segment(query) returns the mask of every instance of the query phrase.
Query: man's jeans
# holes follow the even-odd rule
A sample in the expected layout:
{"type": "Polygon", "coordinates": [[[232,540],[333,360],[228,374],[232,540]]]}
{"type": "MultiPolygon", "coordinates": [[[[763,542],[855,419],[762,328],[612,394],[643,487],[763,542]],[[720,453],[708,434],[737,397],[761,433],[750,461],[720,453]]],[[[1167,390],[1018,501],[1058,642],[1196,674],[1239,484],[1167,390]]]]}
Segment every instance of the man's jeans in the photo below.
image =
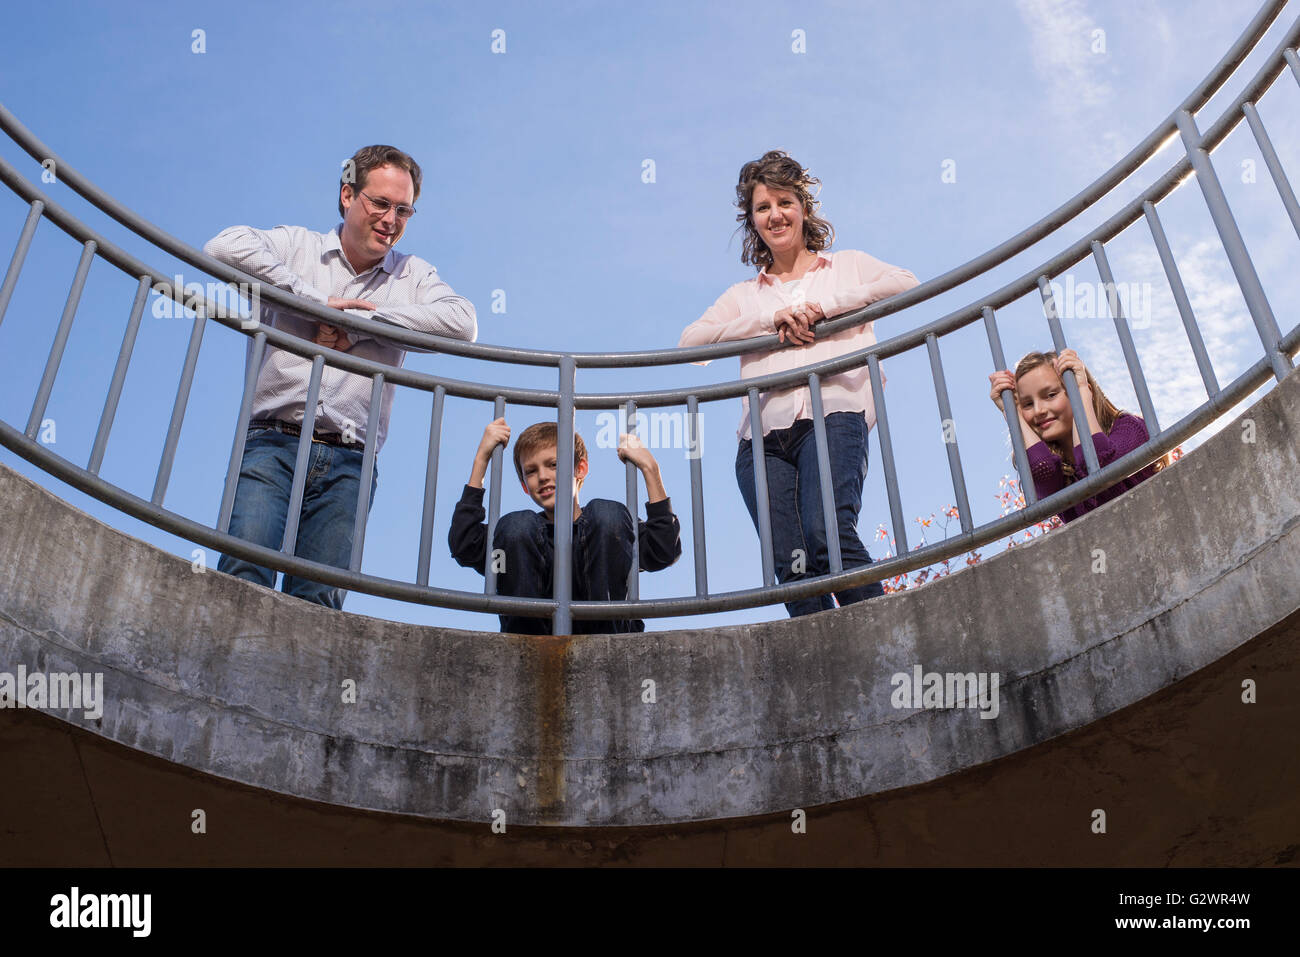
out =
{"type": "MultiPolygon", "coordinates": [[[[830,562],[823,515],[816,445],[812,419],[799,419],[790,428],[768,432],[764,437],[774,565],[778,582],[785,583],[830,573],[830,562]]],[[[843,567],[847,570],[871,564],[871,559],[858,534],[857,524],[868,457],[868,429],[861,412],[835,412],[824,417],[843,567]]],[[[758,519],[751,440],[740,440],[735,467],[740,491],[757,529],[758,519]]],[[[836,607],[829,594],[785,603],[790,616],[795,617],[836,607]]],[[[835,592],[841,606],[884,595],[880,582],[835,592]]]]}
{"type": "MultiPolygon", "coordinates": [[[[339,447],[313,441],[310,448],[295,556],[342,568],[349,567],[364,450],[339,447]]],[[[239,477],[229,532],[235,536],[276,550],[282,547],[299,438],[270,428],[249,429],[239,477]]],[[[347,591],[286,574],[281,589],[287,594],[336,609],[341,608],[347,591]]],[[[218,570],[269,587],[274,587],[276,571],[224,554],[218,563],[218,570]]],[[[378,481],[377,464],[369,496],[372,505],[378,481]]]]}
{"type": "MultiPolygon", "coordinates": [[[[632,560],[633,530],[631,515],[624,505],[610,500],[594,499],[584,506],[573,527],[572,598],[576,601],[625,601],[632,560]]],[[[553,597],[554,527],[540,511],[515,511],[499,518],[492,547],[503,552],[504,568],[497,577],[497,591],[500,595],[549,599],[553,597]]],[[[578,634],[639,632],[645,629],[641,620],[573,620],[572,633],[578,634]]],[[[502,632],[552,635],[552,622],[547,618],[501,615],[502,632]]]]}

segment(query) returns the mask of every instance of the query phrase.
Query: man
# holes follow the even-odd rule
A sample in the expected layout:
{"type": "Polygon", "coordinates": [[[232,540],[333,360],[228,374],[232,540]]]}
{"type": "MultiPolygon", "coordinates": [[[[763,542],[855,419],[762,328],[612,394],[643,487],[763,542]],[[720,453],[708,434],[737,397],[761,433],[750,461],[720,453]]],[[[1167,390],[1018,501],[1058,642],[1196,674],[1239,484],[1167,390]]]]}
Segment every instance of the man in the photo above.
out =
{"type": "MultiPolygon", "coordinates": [[[[208,254],[297,296],[412,330],[473,341],[477,333],[475,309],[469,301],[455,294],[426,260],[393,251],[415,209],[421,186],[421,169],[409,155],[391,146],[377,145],[360,149],[344,166],[339,193],[340,224],[325,235],[292,225],[260,230],[242,226],[227,228],[203,247],[208,254]]],[[[297,556],[337,567],[349,566],[372,387],[371,379],[325,366],[322,374],[295,551],[297,556]]],[[[312,360],[267,346],[258,376],[229,533],[276,550],[282,546],[312,360]]],[[[263,307],[262,322],[325,346],[395,367],[403,365],[406,347],[383,339],[361,336],[294,314],[263,307]]],[[[286,574],[282,591],[313,602],[341,609],[346,591],[286,574]]],[[[275,571],[223,554],[218,570],[273,588],[275,571]]],[[[376,453],[384,442],[395,388],[390,383],[384,387],[375,440],[376,453]]],[[[376,466],[370,494],[372,503],[378,471],[376,466]]]]}

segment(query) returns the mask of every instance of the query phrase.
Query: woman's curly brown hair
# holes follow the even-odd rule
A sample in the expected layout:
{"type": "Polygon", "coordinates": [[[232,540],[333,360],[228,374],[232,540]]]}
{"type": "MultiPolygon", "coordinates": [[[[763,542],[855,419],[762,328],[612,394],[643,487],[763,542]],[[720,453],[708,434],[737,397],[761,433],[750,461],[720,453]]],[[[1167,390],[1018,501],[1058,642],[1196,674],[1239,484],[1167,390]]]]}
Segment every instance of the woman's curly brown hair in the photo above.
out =
{"type": "Polygon", "coordinates": [[[755,187],[760,183],[771,189],[787,190],[796,194],[803,203],[803,237],[806,248],[815,252],[827,249],[833,241],[834,231],[830,223],[816,214],[820,204],[814,197],[812,189],[821,183],[784,151],[770,150],[759,159],[748,162],[742,167],[736,189],[736,206],[740,211],[736,217],[744,231],[742,262],[755,265],[759,269],[772,268],[773,257],[752,222],[752,197],[755,187]]]}

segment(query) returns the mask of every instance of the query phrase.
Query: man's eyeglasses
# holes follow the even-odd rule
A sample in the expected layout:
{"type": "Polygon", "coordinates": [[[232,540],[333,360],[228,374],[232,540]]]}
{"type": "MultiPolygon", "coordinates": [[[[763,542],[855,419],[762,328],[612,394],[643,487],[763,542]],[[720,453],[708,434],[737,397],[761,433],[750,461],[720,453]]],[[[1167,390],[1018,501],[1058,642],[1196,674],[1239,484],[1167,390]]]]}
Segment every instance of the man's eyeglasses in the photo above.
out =
{"type": "Polygon", "coordinates": [[[401,220],[407,220],[417,212],[415,207],[402,204],[394,204],[385,199],[372,197],[362,191],[358,190],[358,194],[365,198],[372,213],[381,217],[386,215],[390,209],[395,210],[396,217],[401,220]]]}

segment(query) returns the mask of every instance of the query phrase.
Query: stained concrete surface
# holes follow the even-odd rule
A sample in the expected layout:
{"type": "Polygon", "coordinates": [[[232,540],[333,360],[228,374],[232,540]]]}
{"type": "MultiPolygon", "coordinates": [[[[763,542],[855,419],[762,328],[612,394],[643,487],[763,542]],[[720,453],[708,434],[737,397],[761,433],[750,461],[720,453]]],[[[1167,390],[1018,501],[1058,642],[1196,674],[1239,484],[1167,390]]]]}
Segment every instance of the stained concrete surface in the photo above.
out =
{"type": "MultiPolygon", "coordinates": [[[[479,827],[499,808],[513,826],[652,827],[776,814],[908,789],[1008,758],[1126,709],[1228,656],[1300,608],[1300,377],[1293,375],[1244,414],[1255,422],[1253,444],[1234,423],[1181,462],[1077,523],[918,590],[798,620],[693,631],[545,639],[408,625],[330,611],[211,571],[194,575],[189,562],[110,529],[9,470],[0,469],[0,670],[104,672],[107,701],[101,721],[60,714],[83,732],[194,771],[283,795],[357,811],[381,811],[479,827]],[[971,708],[896,708],[890,676],[919,666],[936,672],[997,673],[1001,681],[998,717],[987,721],[971,708]],[[348,678],[358,683],[358,703],[343,703],[340,686],[348,678]],[[656,681],[656,703],[641,700],[646,677],[656,681]]],[[[81,765],[96,747],[61,749],[81,765]]]]}
{"type": "Polygon", "coordinates": [[[806,866],[1300,866],[1300,752],[1294,742],[1300,719],[1299,613],[1237,651],[1167,689],[1082,729],[992,763],[918,786],[820,807],[806,807],[806,833],[793,833],[791,810],[753,818],[652,828],[560,828],[507,826],[504,834],[493,833],[488,823],[466,824],[349,810],[242,786],[140,753],[35,711],[0,711],[0,753],[5,755],[6,786],[0,790],[0,866],[581,866],[806,866]],[[1242,681],[1257,682],[1258,703],[1242,703],[1242,681]],[[206,813],[207,833],[191,832],[193,810],[206,813]],[[1106,833],[1094,832],[1095,810],[1106,812],[1106,833]]]}

